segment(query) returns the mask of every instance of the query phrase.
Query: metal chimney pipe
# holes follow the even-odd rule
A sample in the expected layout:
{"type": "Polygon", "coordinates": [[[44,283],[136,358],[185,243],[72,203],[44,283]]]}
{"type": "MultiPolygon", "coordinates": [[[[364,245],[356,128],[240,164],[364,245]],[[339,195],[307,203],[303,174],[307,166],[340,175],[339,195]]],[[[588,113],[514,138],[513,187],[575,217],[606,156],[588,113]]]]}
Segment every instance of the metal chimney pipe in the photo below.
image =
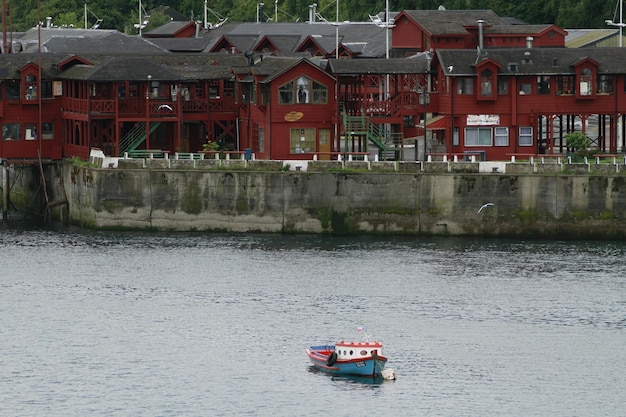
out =
{"type": "Polygon", "coordinates": [[[483,20],[479,20],[477,21],[478,25],[479,44],[479,48],[482,52],[483,48],[483,28],[484,22],[483,20]]]}

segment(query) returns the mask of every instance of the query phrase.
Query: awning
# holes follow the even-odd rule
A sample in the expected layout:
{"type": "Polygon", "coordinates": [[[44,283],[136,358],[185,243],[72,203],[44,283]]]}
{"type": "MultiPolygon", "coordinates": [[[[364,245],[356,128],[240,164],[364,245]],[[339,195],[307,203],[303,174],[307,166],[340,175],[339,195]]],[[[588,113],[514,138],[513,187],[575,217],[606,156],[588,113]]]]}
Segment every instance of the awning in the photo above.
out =
{"type": "Polygon", "coordinates": [[[446,120],[445,116],[439,115],[438,116],[432,117],[428,119],[427,120],[427,129],[434,130],[445,130],[446,120]]]}

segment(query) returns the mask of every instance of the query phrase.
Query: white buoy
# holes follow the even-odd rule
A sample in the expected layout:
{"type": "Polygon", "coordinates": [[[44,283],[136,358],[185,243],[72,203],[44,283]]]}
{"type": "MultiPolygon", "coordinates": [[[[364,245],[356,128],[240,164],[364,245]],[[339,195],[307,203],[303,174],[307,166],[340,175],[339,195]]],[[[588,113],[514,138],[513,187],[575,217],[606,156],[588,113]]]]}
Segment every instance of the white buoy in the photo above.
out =
{"type": "Polygon", "coordinates": [[[382,371],[381,375],[384,380],[396,380],[396,374],[394,370],[389,368],[387,368],[382,371]]]}

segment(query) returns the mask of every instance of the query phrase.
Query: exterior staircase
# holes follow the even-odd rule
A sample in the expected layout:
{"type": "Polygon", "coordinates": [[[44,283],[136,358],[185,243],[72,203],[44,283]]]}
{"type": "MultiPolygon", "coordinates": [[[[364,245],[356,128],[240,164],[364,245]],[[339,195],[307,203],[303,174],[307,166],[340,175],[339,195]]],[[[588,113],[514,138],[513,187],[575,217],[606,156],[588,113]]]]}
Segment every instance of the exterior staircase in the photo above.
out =
{"type": "Polygon", "coordinates": [[[400,134],[393,134],[382,124],[373,123],[370,117],[362,115],[349,116],[345,110],[343,113],[343,121],[346,144],[350,143],[352,138],[364,138],[366,147],[370,142],[378,148],[379,152],[379,158],[383,160],[394,160],[398,159],[398,151],[396,145],[402,139],[400,134]]]}
{"type": "MultiPolygon", "coordinates": [[[[130,152],[136,150],[138,146],[145,142],[146,138],[146,122],[137,122],[129,132],[121,139],[120,144],[120,155],[122,155],[126,152],[130,152]]],[[[153,133],[159,126],[161,122],[154,122],[150,124],[150,133],[153,133]]]]}

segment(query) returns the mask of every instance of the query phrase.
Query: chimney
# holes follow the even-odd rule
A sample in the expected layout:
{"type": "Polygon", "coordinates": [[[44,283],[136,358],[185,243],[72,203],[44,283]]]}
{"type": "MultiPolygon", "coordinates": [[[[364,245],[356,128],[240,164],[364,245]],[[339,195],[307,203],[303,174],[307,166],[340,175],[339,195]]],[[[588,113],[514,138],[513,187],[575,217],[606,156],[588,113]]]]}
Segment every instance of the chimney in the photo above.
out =
{"type": "Polygon", "coordinates": [[[479,44],[479,48],[482,52],[483,48],[483,28],[484,22],[483,20],[479,20],[477,21],[478,25],[479,44]]]}
{"type": "Polygon", "coordinates": [[[48,16],[47,18],[46,16],[46,27],[48,28],[52,27],[52,17],[48,16]]]}
{"type": "Polygon", "coordinates": [[[316,15],[316,9],[317,5],[318,4],[314,3],[310,5],[309,6],[309,23],[315,23],[316,15]]]}
{"type": "Polygon", "coordinates": [[[526,45],[528,49],[531,49],[532,47],[533,42],[534,38],[532,36],[528,36],[526,39],[526,45]]]}

